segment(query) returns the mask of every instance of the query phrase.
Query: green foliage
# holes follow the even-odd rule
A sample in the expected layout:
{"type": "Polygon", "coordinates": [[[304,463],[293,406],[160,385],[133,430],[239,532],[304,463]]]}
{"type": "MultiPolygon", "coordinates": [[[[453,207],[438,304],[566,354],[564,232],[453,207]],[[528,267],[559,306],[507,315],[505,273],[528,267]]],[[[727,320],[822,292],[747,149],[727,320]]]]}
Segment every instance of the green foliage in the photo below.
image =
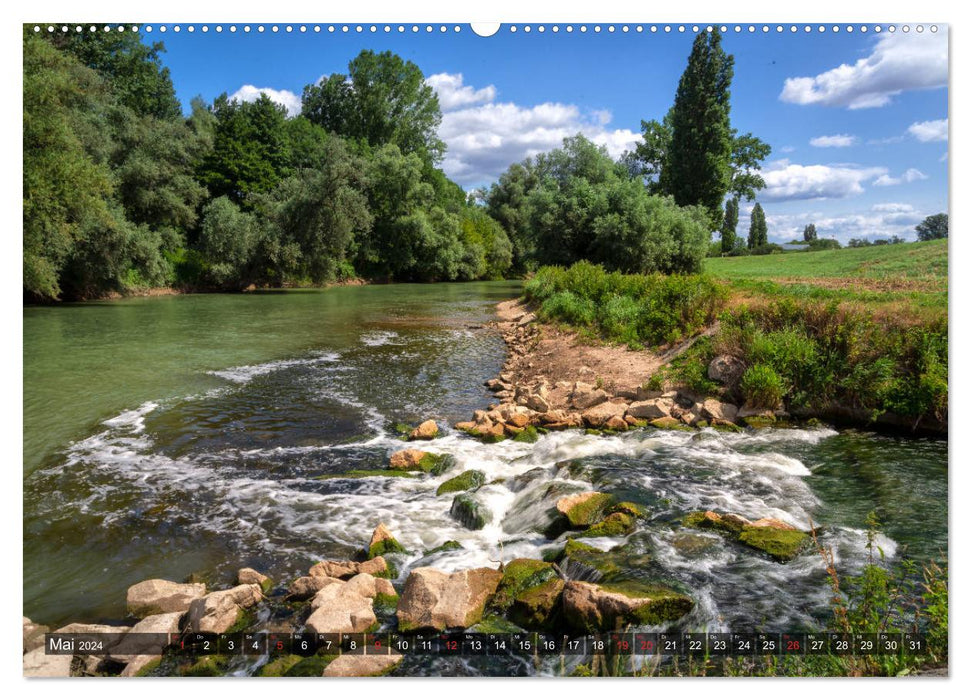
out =
{"type": "Polygon", "coordinates": [[[835,239],[823,239],[815,238],[810,241],[809,248],[810,251],[841,249],[841,244],[835,239]]]}
{"type": "Polygon", "coordinates": [[[814,223],[810,223],[804,228],[803,235],[803,240],[807,242],[811,242],[818,239],[816,228],[814,223]]]}
{"type": "Polygon", "coordinates": [[[658,181],[661,191],[672,196],[678,205],[699,205],[707,209],[714,222],[731,182],[731,167],[733,144],[730,120],[730,86],[733,75],[733,58],[722,51],[720,31],[700,32],[694,42],[687,67],[680,80],[670,116],[671,137],[658,181]]]}
{"type": "Polygon", "coordinates": [[[756,252],[763,250],[768,245],[767,236],[767,226],[764,211],[759,203],[756,203],[751,214],[750,227],[748,237],[748,248],[753,251],[753,254],[761,254],[756,252]]]}
{"type": "Polygon", "coordinates": [[[568,268],[544,267],[525,283],[524,292],[527,298],[540,304],[540,315],[545,318],[595,330],[610,341],[654,345],[673,342],[696,333],[712,322],[727,298],[724,289],[712,280],[702,276],[625,275],[620,273],[607,273],[601,266],[580,262],[568,268]]]}
{"type": "Polygon", "coordinates": [[[302,111],[310,121],[340,136],[377,147],[393,143],[405,154],[414,153],[431,162],[440,161],[446,148],[437,135],[441,114],[437,96],[418,66],[388,51],[380,53],[364,50],[348,64],[348,74],[334,74],[304,88],[302,111]]]}
{"type": "Polygon", "coordinates": [[[198,242],[200,255],[205,259],[216,261],[207,266],[206,273],[210,281],[217,286],[223,286],[235,283],[244,284],[249,278],[248,268],[256,246],[258,233],[255,217],[251,214],[242,211],[227,197],[223,196],[213,200],[203,210],[202,224],[198,242]]]}
{"type": "Polygon", "coordinates": [[[948,238],[949,226],[948,215],[944,213],[940,213],[926,217],[920,224],[915,227],[919,241],[925,241],[948,238]]]}
{"type": "Polygon", "coordinates": [[[603,148],[578,135],[564,140],[562,147],[510,167],[485,196],[489,214],[503,225],[513,247],[513,267],[522,270],[532,269],[536,264],[571,264],[579,260],[589,260],[611,269],[627,272],[697,272],[706,253],[710,237],[707,213],[696,207],[678,207],[671,198],[650,195],[622,164],[614,163],[603,148]]]}
{"type": "Polygon", "coordinates": [[[777,372],[769,366],[764,364],[756,364],[749,367],[742,376],[740,383],[740,390],[745,400],[753,405],[773,409],[779,406],[785,393],[784,382],[777,372]]]}
{"type": "Polygon", "coordinates": [[[736,231],[738,223],[738,200],[734,198],[726,200],[725,207],[725,212],[722,225],[720,230],[721,234],[721,244],[720,248],[722,253],[728,254],[734,249],[736,242],[736,231]]]}

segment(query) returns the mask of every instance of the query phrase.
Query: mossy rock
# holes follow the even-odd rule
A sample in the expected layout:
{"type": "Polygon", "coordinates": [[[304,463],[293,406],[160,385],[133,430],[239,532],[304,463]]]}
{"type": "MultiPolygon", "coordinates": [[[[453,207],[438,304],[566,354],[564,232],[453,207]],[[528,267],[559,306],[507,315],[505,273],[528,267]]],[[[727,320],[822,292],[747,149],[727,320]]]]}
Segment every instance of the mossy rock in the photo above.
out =
{"type": "Polygon", "coordinates": [[[540,437],[540,434],[535,426],[528,425],[519,432],[512,438],[514,442],[530,443],[534,443],[538,441],[540,437]]]}
{"type": "Polygon", "coordinates": [[[237,618],[234,624],[228,629],[226,633],[236,633],[244,631],[251,627],[255,623],[257,618],[255,609],[240,609],[237,615],[237,618]]]}
{"type": "Polygon", "coordinates": [[[665,430],[691,430],[690,426],[686,426],[677,419],[672,417],[662,417],[650,421],[649,424],[655,428],[665,430]]]}
{"type": "Polygon", "coordinates": [[[746,426],[755,429],[770,427],[777,427],[778,425],[775,417],[763,416],[751,416],[749,417],[740,419],[746,426]]]}
{"type": "Polygon", "coordinates": [[[462,550],[464,548],[458,541],[450,540],[432,549],[425,552],[423,556],[426,557],[439,553],[450,551],[462,550]]]}
{"type": "Polygon", "coordinates": [[[217,677],[224,676],[228,666],[229,660],[227,656],[223,655],[209,655],[197,658],[193,663],[181,670],[180,675],[190,677],[217,677]]]}
{"type": "Polygon", "coordinates": [[[134,675],[137,677],[144,677],[151,676],[161,665],[162,659],[160,656],[159,658],[148,662],[134,675]]]}
{"type": "Polygon", "coordinates": [[[523,628],[508,620],[500,615],[493,613],[488,613],[483,616],[481,620],[466,630],[469,632],[487,634],[513,634],[522,632],[523,628]]]}
{"type": "Polygon", "coordinates": [[[790,561],[795,558],[810,540],[809,535],[803,531],[768,527],[760,527],[744,526],[738,538],[739,542],[764,552],[776,560],[783,563],[790,561]]]}
{"type": "Polygon", "coordinates": [[[708,529],[718,531],[736,537],[742,532],[743,525],[730,519],[723,518],[719,516],[714,519],[708,516],[708,512],[700,511],[687,514],[682,521],[685,526],[698,529],[708,529]]]}
{"type": "Polygon", "coordinates": [[[608,578],[619,573],[623,569],[618,565],[617,558],[604,551],[573,539],[568,539],[564,549],[565,558],[574,563],[598,573],[604,578],[608,578]]]}
{"type": "Polygon", "coordinates": [[[625,513],[635,518],[642,519],[647,517],[647,512],[639,505],[628,501],[624,501],[612,506],[607,510],[607,514],[620,513],[625,513]]]}
{"type": "Polygon", "coordinates": [[[328,665],[337,658],[337,655],[315,655],[307,657],[303,657],[297,662],[289,667],[282,675],[286,677],[320,677],[328,665]]]}
{"type": "Polygon", "coordinates": [[[367,559],[372,559],[379,556],[384,556],[389,554],[402,553],[407,553],[407,550],[393,537],[388,537],[377,542],[368,549],[367,555],[367,559]]]}
{"type": "Polygon", "coordinates": [[[530,559],[516,559],[504,565],[503,574],[491,603],[491,607],[504,613],[524,591],[558,578],[557,574],[552,564],[538,560],[530,559]]]}
{"type": "Polygon", "coordinates": [[[492,520],[493,515],[488,508],[469,493],[462,493],[455,497],[450,508],[450,515],[471,530],[479,530],[492,520]]]}
{"type": "Polygon", "coordinates": [[[710,426],[715,430],[721,432],[741,433],[745,430],[740,426],[734,423],[726,421],[718,421],[710,426]]]}
{"type": "Polygon", "coordinates": [[[542,558],[544,562],[552,563],[561,561],[565,554],[565,548],[553,548],[544,552],[542,558]]]}
{"type": "Polygon", "coordinates": [[[583,532],[575,536],[582,538],[605,537],[617,537],[629,534],[635,529],[636,525],[634,517],[627,513],[623,512],[617,512],[609,515],[583,532]]]}
{"type": "Polygon", "coordinates": [[[595,492],[584,500],[568,508],[564,514],[573,528],[588,527],[601,519],[605,511],[610,505],[613,499],[609,494],[595,492]]]}
{"type": "Polygon", "coordinates": [[[371,478],[375,477],[396,478],[419,478],[422,473],[397,470],[384,469],[380,470],[353,470],[340,474],[327,474],[314,477],[317,480],[324,480],[346,478],[371,478]]]}
{"type": "Polygon", "coordinates": [[[485,474],[478,470],[468,470],[442,483],[436,491],[436,495],[440,496],[444,494],[465,491],[471,491],[477,489],[485,483],[485,474]]]}
{"type": "Polygon", "coordinates": [[[379,593],[373,599],[373,606],[376,610],[380,610],[383,612],[388,612],[392,613],[396,610],[399,599],[399,595],[394,595],[379,593]]]}
{"type": "Polygon", "coordinates": [[[602,589],[609,592],[620,593],[634,599],[641,598],[650,599],[650,602],[635,609],[632,614],[632,623],[647,625],[657,625],[667,622],[677,620],[690,612],[694,606],[694,601],[687,596],[665,586],[644,583],[633,581],[623,581],[610,583],[600,584],[602,589]]]}
{"type": "Polygon", "coordinates": [[[456,464],[453,456],[446,454],[441,454],[427,453],[418,461],[418,468],[423,472],[429,473],[436,476],[440,475],[456,464]]]}
{"type": "Polygon", "coordinates": [[[672,538],[671,544],[682,556],[690,558],[699,558],[707,554],[721,539],[694,533],[682,533],[672,538]]]}
{"type": "Polygon", "coordinates": [[[273,659],[259,669],[255,676],[262,677],[283,677],[291,668],[304,659],[304,657],[294,654],[273,659]]]}

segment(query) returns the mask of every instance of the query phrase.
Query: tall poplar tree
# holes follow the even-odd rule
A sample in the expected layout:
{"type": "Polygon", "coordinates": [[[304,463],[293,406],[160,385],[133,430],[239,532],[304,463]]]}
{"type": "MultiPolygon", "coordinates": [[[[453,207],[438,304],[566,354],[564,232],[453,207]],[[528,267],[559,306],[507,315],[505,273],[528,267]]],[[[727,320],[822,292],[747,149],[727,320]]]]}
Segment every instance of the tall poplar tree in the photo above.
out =
{"type": "Polygon", "coordinates": [[[681,77],[669,120],[671,137],[658,183],[661,191],[674,197],[676,203],[681,206],[701,205],[711,213],[712,221],[717,222],[720,216],[722,202],[732,183],[733,134],[730,123],[730,86],[733,75],[733,59],[721,49],[721,36],[717,29],[702,33],[695,39],[686,70],[681,77]]]}
{"type": "Polygon", "coordinates": [[[736,240],[736,230],[738,222],[738,200],[734,198],[730,198],[725,205],[725,213],[721,228],[721,249],[723,253],[729,253],[734,249],[736,240]]]}
{"type": "Polygon", "coordinates": [[[748,248],[753,249],[767,244],[767,226],[764,211],[760,204],[756,203],[751,214],[751,219],[748,240],[748,248]]]}
{"type": "Polygon", "coordinates": [[[804,229],[803,236],[805,242],[809,242],[817,240],[817,232],[814,223],[809,223],[804,229]]]}

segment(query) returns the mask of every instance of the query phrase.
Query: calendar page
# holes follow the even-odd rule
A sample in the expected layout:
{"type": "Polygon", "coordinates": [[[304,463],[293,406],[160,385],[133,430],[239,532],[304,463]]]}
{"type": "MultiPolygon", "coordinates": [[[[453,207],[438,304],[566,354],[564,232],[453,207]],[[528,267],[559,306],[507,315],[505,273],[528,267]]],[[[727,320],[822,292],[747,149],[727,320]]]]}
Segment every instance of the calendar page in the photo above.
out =
{"type": "Polygon", "coordinates": [[[23,23],[23,675],[29,677],[445,677],[948,676],[948,475],[949,25],[929,22],[228,22],[23,23]]]}

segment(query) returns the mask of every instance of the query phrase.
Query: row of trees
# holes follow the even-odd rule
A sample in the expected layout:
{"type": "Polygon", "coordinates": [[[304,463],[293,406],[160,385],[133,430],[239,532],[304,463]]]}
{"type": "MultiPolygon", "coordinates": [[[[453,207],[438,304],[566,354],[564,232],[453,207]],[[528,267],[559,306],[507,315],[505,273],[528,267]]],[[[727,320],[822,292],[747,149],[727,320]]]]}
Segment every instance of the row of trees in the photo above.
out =
{"type": "Polygon", "coordinates": [[[83,298],[139,287],[173,284],[231,289],[256,284],[320,283],[349,276],[422,281],[503,277],[511,264],[512,246],[504,230],[437,167],[445,148],[436,135],[441,116],[436,96],[417,67],[392,54],[364,51],[350,63],[347,75],[336,74],[304,90],[302,115],[292,119],[266,96],[243,104],[221,95],[211,106],[196,98],[189,117],[184,118],[167,69],[160,62],[161,44],[143,45],[134,33],[59,34],[39,36],[24,30],[24,292],[31,298],[83,298]]]}

